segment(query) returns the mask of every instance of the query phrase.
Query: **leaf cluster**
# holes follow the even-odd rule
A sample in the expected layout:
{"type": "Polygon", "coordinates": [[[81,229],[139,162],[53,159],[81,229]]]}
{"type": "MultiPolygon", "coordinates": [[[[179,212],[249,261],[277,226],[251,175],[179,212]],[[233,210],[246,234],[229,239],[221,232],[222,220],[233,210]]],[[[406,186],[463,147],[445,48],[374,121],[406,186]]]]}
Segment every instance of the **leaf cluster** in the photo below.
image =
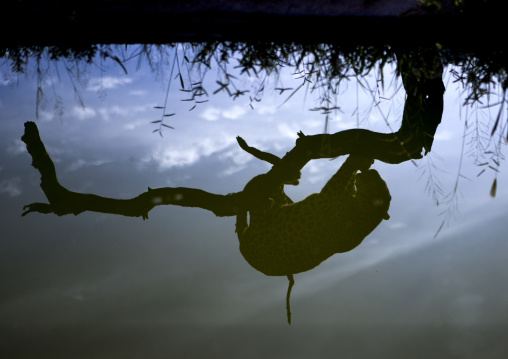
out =
{"type": "Polygon", "coordinates": [[[0,58],[4,58],[9,64],[12,72],[17,73],[24,73],[31,59],[41,58],[42,56],[47,54],[51,61],[57,61],[63,58],[74,61],[82,61],[88,63],[92,62],[99,49],[99,45],[91,45],[89,46],[20,46],[4,48],[0,48],[0,58]]]}

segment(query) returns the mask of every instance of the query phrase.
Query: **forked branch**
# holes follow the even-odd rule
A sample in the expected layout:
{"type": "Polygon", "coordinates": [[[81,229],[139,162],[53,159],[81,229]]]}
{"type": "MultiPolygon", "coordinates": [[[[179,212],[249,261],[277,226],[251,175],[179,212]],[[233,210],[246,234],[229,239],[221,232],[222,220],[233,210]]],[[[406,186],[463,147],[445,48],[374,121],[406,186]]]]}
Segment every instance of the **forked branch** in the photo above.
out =
{"type": "MultiPolygon", "coordinates": [[[[218,216],[235,216],[267,202],[274,193],[285,196],[283,189],[286,184],[297,185],[301,175],[300,171],[310,160],[324,158],[333,158],[344,155],[353,154],[393,164],[420,158],[431,150],[434,135],[442,117],[444,86],[440,77],[430,78],[417,78],[409,71],[401,70],[407,94],[401,127],[396,133],[379,133],[363,129],[352,129],[330,134],[306,136],[299,131],[295,146],[281,158],[250,146],[241,138],[237,137],[238,143],[242,149],[259,159],[271,163],[273,167],[266,173],[255,177],[247,183],[243,191],[224,195],[213,194],[202,190],[184,187],[151,189],[132,199],[115,199],[69,191],[58,182],[55,166],[44,146],[35,123],[25,122],[25,133],[22,138],[33,160],[32,164],[41,174],[41,186],[50,204],[33,203],[24,207],[23,216],[31,212],[52,213],[59,215],[78,214],[87,211],[101,212],[136,217],[148,218],[148,212],[157,205],[172,205],[203,208],[212,212],[218,216]]],[[[292,202],[287,197],[287,204],[292,202]]]]}

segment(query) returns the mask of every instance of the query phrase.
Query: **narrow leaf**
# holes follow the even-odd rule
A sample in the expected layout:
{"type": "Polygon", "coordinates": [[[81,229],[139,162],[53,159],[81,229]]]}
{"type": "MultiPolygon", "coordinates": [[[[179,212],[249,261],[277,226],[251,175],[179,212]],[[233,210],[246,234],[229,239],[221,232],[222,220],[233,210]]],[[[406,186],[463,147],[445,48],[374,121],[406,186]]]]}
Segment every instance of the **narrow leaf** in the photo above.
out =
{"type": "Polygon", "coordinates": [[[279,108],[283,106],[291,97],[303,87],[305,82],[304,82],[300,85],[294,90],[292,92],[285,100],[280,106],[279,104],[279,108]]]}
{"type": "Polygon", "coordinates": [[[150,122],[152,123],[159,123],[163,121],[161,120],[156,120],[154,121],[150,122]]]}
{"type": "Polygon", "coordinates": [[[103,53],[103,57],[105,58],[109,57],[110,58],[119,64],[125,73],[126,74],[128,74],[127,70],[120,59],[116,56],[113,56],[106,52],[107,53],[103,53]]]}
{"type": "Polygon", "coordinates": [[[128,72],[126,68],[121,61],[117,56],[111,56],[110,54],[110,58],[111,58],[119,64],[123,70],[125,74],[128,74],[128,72]]]}
{"type": "Polygon", "coordinates": [[[172,129],[173,129],[175,128],[166,124],[162,124],[162,126],[172,129]]]}
{"type": "Polygon", "coordinates": [[[498,126],[503,109],[504,104],[504,100],[501,104],[498,115],[497,116],[496,120],[492,129],[491,136],[493,136],[498,126]]]}
{"type": "Polygon", "coordinates": [[[438,229],[434,236],[434,238],[436,238],[444,226],[445,225],[445,221],[444,220],[438,229]]]}
{"type": "Polygon", "coordinates": [[[497,178],[495,178],[491,188],[490,195],[493,199],[495,197],[497,188],[497,178]]]}
{"type": "Polygon", "coordinates": [[[179,75],[179,76],[182,89],[186,88],[185,87],[183,78],[180,72],[179,75]]]}
{"type": "Polygon", "coordinates": [[[170,117],[175,115],[175,113],[171,113],[173,114],[165,114],[164,117],[170,117]]]}

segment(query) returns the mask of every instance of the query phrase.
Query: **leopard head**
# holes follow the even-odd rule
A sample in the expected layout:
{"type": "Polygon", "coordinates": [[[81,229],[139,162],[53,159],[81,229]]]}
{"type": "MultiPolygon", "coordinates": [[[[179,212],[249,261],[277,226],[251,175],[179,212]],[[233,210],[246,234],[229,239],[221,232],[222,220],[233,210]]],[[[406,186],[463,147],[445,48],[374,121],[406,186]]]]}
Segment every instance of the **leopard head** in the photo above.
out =
{"type": "Polygon", "coordinates": [[[355,179],[356,191],[356,198],[364,203],[376,212],[380,213],[381,217],[386,220],[390,218],[387,212],[389,208],[391,200],[391,196],[385,181],[381,177],[377,171],[370,169],[357,174],[355,179]]]}

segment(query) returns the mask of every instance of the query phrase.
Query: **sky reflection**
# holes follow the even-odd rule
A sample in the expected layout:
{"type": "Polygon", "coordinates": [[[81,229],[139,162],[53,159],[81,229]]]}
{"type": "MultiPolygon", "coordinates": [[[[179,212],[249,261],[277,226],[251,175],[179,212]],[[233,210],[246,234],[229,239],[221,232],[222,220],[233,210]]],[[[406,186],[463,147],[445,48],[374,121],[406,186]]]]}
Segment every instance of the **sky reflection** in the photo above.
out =
{"type": "MultiPolygon", "coordinates": [[[[152,210],[148,221],[97,213],[84,213],[76,217],[33,214],[20,218],[24,204],[45,201],[38,175],[20,139],[25,121],[34,121],[36,81],[28,78],[13,87],[0,83],[0,211],[3,223],[0,238],[0,260],[3,278],[0,287],[0,326],[9,357],[79,357],[166,357],[170,353],[176,357],[258,357],[262,355],[297,358],[336,357],[338,353],[351,357],[395,357],[400,354],[422,357],[441,355],[466,357],[501,357],[508,349],[502,338],[508,324],[508,270],[505,219],[508,213],[508,178],[501,165],[496,198],[488,196],[495,172],[489,171],[476,178],[480,170],[469,157],[463,158],[462,173],[470,180],[460,179],[457,216],[434,238],[443,220],[444,203],[438,208],[424,188],[431,165],[428,159],[394,165],[377,162],[373,165],[387,182],[392,198],[389,221],[383,222],[356,250],[332,257],[316,269],[295,276],[296,283],[292,293],[293,325],[288,327],[285,317],[286,277],[266,277],[249,266],[239,253],[233,218],[219,218],[203,210],[167,206],[152,210]]],[[[324,116],[307,110],[314,99],[298,94],[283,105],[284,97],[268,95],[251,110],[246,99],[231,100],[220,94],[191,111],[176,88],[169,93],[172,111],[178,114],[167,121],[175,130],[165,129],[161,138],[150,122],[159,118],[156,107],[164,100],[164,85],[154,80],[150,70],[129,68],[129,75],[114,69],[101,78],[91,75],[82,94],[85,107],[79,106],[68,81],[52,79],[64,107],[62,118],[48,105],[37,122],[41,136],[56,165],[60,182],[71,190],[119,198],[135,197],[148,187],[185,186],[222,194],[240,191],[248,180],[270,168],[238,148],[235,138],[241,135],[250,145],[281,156],[293,146],[297,130],[309,134],[323,133],[324,116]]],[[[445,93],[445,108],[431,154],[439,171],[434,170],[447,193],[453,189],[460,161],[464,115],[459,112],[460,94],[450,82],[445,93]]],[[[301,184],[286,191],[293,200],[300,200],[321,188],[345,159],[311,161],[303,170],[301,184]]],[[[329,133],[357,125],[356,103],[363,111],[371,105],[371,98],[359,92],[352,82],[339,99],[343,111],[330,122],[329,133]]],[[[395,130],[399,126],[404,96],[402,90],[389,102],[381,104],[395,130]]],[[[361,119],[361,127],[390,132],[378,112],[361,119]]],[[[286,85],[293,80],[286,74],[286,85]]]]}

